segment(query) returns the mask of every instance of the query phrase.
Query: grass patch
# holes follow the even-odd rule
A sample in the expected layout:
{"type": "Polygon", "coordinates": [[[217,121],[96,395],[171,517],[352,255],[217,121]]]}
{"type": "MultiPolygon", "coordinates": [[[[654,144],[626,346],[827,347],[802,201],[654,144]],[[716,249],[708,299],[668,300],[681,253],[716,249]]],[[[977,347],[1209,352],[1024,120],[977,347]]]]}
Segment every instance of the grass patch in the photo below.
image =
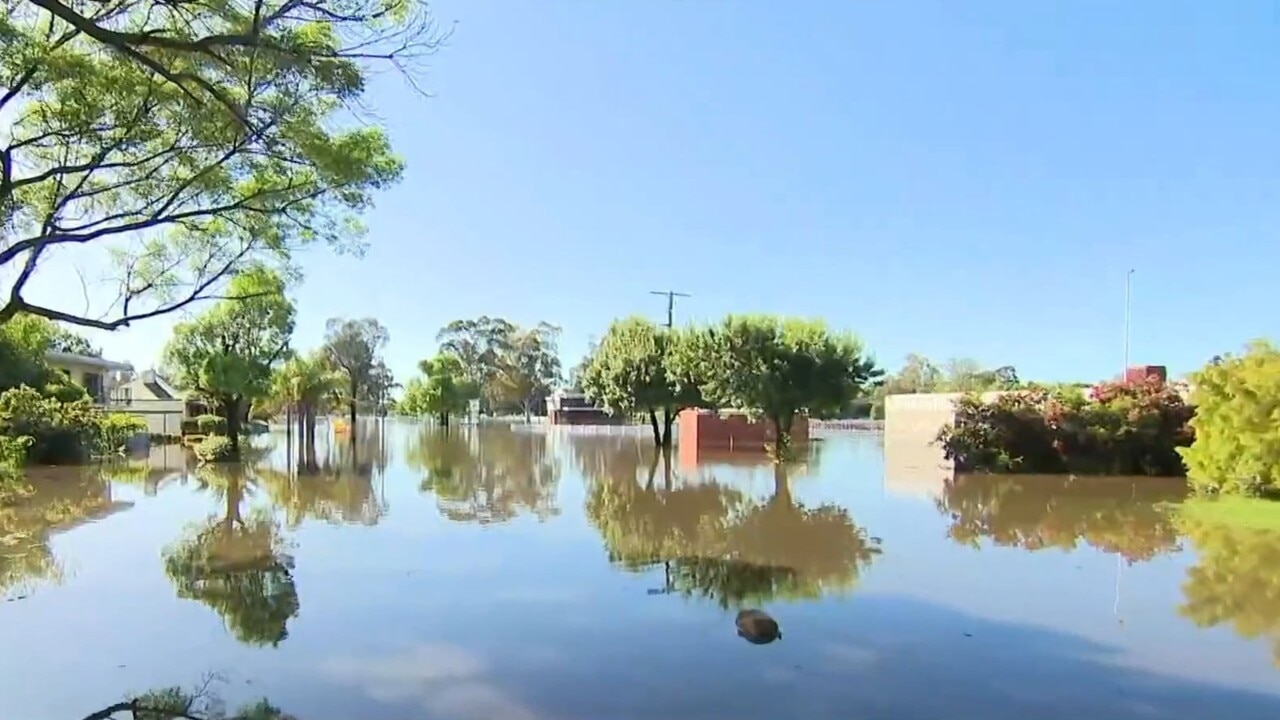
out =
{"type": "Polygon", "coordinates": [[[1280,532],[1280,500],[1236,497],[1219,497],[1215,498],[1193,497],[1179,504],[1174,505],[1170,508],[1184,519],[1197,523],[1210,523],[1227,525],[1233,528],[1280,532]]]}

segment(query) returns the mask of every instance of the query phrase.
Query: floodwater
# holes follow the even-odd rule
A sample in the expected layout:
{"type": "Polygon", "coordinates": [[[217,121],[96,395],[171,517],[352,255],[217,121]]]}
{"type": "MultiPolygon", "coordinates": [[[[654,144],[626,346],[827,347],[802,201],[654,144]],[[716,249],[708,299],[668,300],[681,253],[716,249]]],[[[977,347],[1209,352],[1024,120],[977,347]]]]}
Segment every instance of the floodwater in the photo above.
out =
{"type": "Polygon", "coordinates": [[[296,474],[281,437],[247,468],[194,469],[178,448],[156,448],[149,459],[99,475],[82,472],[41,479],[39,494],[0,515],[0,714],[6,720],[77,720],[134,692],[209,683],[230,710],[263,697],[301,720],[627,720],[792,718],[993,720],[1280,718],[1280,536],[1176,525],[1161,506],[1184,495],[1181,482],[1146,479],[967,477],[948,482],[934,465],[886,459],[882,437],[836,435],[817,442],[806,461],[778,472],[761,458],[725,456],[656,464],[644,436],[494,429],[441,435],[406,423],[363,435],[354,452],[342,441],[315,449],[311,473],[296,474]],[[776,619],[783,637],[770,643],[739,636],[734,617],[742,608],[762,608],[776,619]]]}

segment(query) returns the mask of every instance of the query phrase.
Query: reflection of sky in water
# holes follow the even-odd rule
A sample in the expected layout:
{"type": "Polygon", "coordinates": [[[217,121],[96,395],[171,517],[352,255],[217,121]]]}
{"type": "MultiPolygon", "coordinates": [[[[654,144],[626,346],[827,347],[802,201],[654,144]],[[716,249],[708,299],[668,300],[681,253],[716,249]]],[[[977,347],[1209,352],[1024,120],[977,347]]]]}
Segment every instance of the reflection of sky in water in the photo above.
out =
{"type": "MultiPolygon", "coordinates": [[[[169,684],[190,685],[212,670],[225,676],[228,705],[264,695],[303,720],[331,718],[599,718],[734,717],[998,718],[1280,717],[1280,671],[1271,664],[1269,643],[1243,641],[1227,625],[1203,630],[1177,615],[1191,551],[1125,566],[1082,542],[1075,551],[963,546],[946,538],[948,523],[927,493],[905,492],[885,481],[882,443],[872,436],[828,439],[816,464],[789,477],[794,500],[808,507],[836,502],[871,536],[883,538],[883,554],[864,568],[848,597],[765,605],[783,625],[783,641],[757,648],[735,637],[733,613],[712,602],[648,594],[663,584],[662,568],[633,574],[610,566],[599,534],[583,511],[588,495],[571,437],[545,444],[560,473],[551,495],[560,512],[542,522],[523,511],[509,522],[487,525],[453,522],[440,515],[435,498],[419,489],[424,473],[406,464],[410,429],[392,428],[386,473],[369,484],[387,510],[372,526],[304,520],[289,536],[300,608],[279,648],[250,648],[230,639],[218,614],[198,602],[178,600],[164,571],[160,551],[180,537],[186,524],[223,511],[222,502],[189,482],[165,484],[153,498],[134,487],[118,486],[113,493],[134,507],[50,538],[64,571],[63,583],[37,586],[28,599],[0,605],[0,718],[76,719],[131,692],[169,684]]],[[[716,479],[764,502],[775,491],[772,469],[711,462],[692,473],[676,468],[676,482],[716,479]]],[[[246,506],[272,503],[267,492],[249,491],[246,506]]]]}

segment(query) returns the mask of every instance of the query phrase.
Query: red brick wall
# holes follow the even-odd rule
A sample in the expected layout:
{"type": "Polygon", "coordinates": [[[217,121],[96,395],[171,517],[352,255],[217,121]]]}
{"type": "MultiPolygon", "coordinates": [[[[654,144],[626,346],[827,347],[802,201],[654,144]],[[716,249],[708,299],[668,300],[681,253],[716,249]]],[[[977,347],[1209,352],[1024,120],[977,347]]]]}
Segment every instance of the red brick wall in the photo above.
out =
{"type": "MultiPolygon", "coordinates": [[[[679,430],[679,451],[681,464],[693,460],[704,450],[724,450],[761,451],[774,442],[774,431],[771,423],[766,420],[752,421],[740,414],[729,414],[721,416],[709,410],[683,410],[678,416],[679,430]]],[[[802,415],[794,419],[791,435],[793,444],[807,443],[809,439],[808,419],[802,415]]]]}
{"type": "Polygon", "coordinates": [[[1145,382],[1147,378],[1154,376],[1159,378],[1161,382],[1167,382],[1167,370],[1165,366],[1146,365],[1142,366],[1135,366],[1127,368],[1124,377],[1124,383],[1140,383],[1145,382]]]}

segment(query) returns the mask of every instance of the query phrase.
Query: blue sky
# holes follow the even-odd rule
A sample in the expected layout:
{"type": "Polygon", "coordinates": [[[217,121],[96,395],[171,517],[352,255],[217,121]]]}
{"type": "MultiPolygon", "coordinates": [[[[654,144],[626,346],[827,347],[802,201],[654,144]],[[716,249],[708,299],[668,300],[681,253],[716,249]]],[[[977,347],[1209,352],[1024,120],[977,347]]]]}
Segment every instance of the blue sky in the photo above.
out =
{"type": "MultiPolygon", "coordinates": [[[[435,3],[436,16],[457,29],[423,81],[435,97],[418,98],[393,74],[377,78],[371,96],[409,167],[403,184],[381,196],[368,218],[370,251],[361,261],[309,252],[304,285],[297,292],[300,349],[319,343],[327,316],[376,317],[390,329],[389,363],[403,380],[433,350],[435,330],[451,319],[489,314],[562,325],[566,367],[616,317],[639,312],[661,319],[665,302],[648,291],[673,287],[694,295],[677,303],[677,320],[711,320],[731,311],[813,315],[860,334],[881,363],[895,368],[908,351],[1014,365],[1029,379],[1093,379],[1118,373],[1123,361],[1124,277],[1134,267],[1132,358],[1183,372],[1272,331],[1277,303],[1275,221],[1280,211],[1280,53],[1274,4],[1112,0],[933,2],[633,2],[454,0],[435,3]]],[[[146,367],[157,357],[172,323],[161,319],[100,339],[109,355],[146,367]]]]}

